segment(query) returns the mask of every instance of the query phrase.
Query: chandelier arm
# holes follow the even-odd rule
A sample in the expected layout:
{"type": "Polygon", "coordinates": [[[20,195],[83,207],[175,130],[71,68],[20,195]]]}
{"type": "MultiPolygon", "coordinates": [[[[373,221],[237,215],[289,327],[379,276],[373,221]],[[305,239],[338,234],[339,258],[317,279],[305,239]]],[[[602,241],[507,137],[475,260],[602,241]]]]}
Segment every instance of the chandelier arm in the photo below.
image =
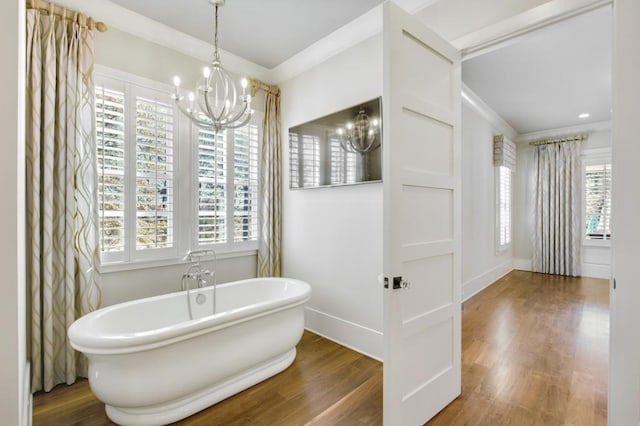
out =
{"type": "MultiPolygon", "coordinates": [[[[232,123],[239,119],[244,115],[247,110],[248,104],[247,102],[244,102],[244,105],[242,109],[234,116],[225,120],[224,121],[228,123],[232,123]]],[[[236,126],[239,127],[241,126],[236,126]]]]}
{"type": "Polygon", "coordinates": [[[250,120],[252,115],[251,114],[247,114],[246,116],[240,123],[236,124],[231,124],[226,127],[229,128],[233,129],[245,126],[250,120]]]}
{"type": "Polygon", "coordinates": [[[181,104],[176,98],[175,103],[179,110],[197,124],[211,126],[211,124],[206,121],[199,118],[195,116],[195,111],[191,111],[190,109],[184,108],[182,104],[181,104]]]}
{"type": "Polygon", "coordinates": [[[339,140],[342,148],[347,152],[354,153],[356,152],[353,147],[353,146],[349,140],[348,144],[351,149],[348,148],[346,143],[343,137],[340,137],[339,140]]]}

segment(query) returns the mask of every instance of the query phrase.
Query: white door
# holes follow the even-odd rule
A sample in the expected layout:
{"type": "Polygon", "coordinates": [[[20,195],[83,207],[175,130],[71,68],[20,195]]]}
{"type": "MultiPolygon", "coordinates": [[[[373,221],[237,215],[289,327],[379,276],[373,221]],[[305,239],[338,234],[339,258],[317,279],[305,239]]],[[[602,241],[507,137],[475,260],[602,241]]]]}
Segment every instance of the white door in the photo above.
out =
{"type": "Polygon", "coordinates": [[[460,54],[456,49],[393,3],[386,2],[383,14],[383,80],[383,160],[384,238],[383,267],[388,287],[384,291],[384,423],[388,426],[422,425],[459,395],[461,387],[461,349],[460,182],[460,54]]]}

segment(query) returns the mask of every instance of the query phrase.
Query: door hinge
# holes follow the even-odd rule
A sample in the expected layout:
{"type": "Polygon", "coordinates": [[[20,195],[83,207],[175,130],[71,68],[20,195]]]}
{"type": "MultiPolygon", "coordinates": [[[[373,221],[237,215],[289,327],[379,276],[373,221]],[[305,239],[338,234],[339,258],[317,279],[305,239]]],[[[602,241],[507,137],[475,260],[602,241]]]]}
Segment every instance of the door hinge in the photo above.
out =
{"type": "Polygon", "coordinates": [[[613,288],[615,291],[616,287],[616,280],[617,279],[613,278],[613,288]]]}

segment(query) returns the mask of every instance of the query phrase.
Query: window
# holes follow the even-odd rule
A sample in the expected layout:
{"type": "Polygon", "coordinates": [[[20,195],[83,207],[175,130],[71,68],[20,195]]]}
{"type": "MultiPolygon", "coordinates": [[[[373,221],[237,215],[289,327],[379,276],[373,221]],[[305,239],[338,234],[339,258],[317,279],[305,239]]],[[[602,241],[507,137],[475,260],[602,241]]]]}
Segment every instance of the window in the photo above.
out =
{"type": "Polygon", "coordinates": [[[584,219],[585,239],[592,241],[603,241],[610,240],[611,236],[610,222],[611,216],[611,161],[585,160],[583,168],[584,196],[584,219]]]}
{"type": "Polygon", "coordinates": [[[176,134],[176,112],[165,92],[142,87],[126,81],[98,77],[95,90],[98,182],[99,241],[104,262],[121,261],[131,261],[152,257],[164,257],[175,253],[174,234],[174,138],[176,134]]]}
{"type": "Polygon", "coordinates": [[[156,261],[178,261],[188,249],[198,247],[213,247],[218,254],[257,249],[258,219],[259,146],[262,118],[257,112],[247,126],[217,134],[193,127],[177,110],[170,96],[174,88],[114,70],[102,68],[96,74],[96,87],[95,91],[99,212],[99,238],[102,263],[106,271],[135,268],[156,261]]]}
{"type": "Polygon", "coordinates": [[[197,240],[199,245],[235,243],[236,249],[244,243],[256,242],[258,235],[258,156],[259,132],[258,119],[254,117],[251,123],[239,129],[230,129],[214,138],[213,131],[198,129],[198,191],[197,195],[198,213],[197,240]]]}
{"type": "Polygon", "coordinates": [[[511,202],[512,172],[510,168],[501,165],[497,170],[497,231],[496,235],[498,251],[505,250],[511,242],[511,202]]]}

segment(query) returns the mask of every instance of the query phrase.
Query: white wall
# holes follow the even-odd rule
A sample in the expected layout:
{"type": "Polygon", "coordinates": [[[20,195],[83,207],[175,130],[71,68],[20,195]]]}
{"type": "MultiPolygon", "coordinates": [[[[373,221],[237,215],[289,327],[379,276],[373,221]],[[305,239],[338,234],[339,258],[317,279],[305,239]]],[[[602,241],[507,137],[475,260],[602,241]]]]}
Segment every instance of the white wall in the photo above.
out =
{"type": "Polygon", "coordinates": [[[382,95],[382,37],[377,35],[282,84],[283,176],[283,275],[307,281],[312,287],[312,297],[307,306],[305,322],[306,327],[329,338],[377,358],[382,357],[382,287],[377,278],[382,269],[382,185],[378,183],[318,189],[289,190],[288,143],[288,128],[382,95]]]}
{"type": "Polygon", "coordinates": [[[0,268],[3,272],[2,293],[0,300],[0,372],[0,403],[1,423],[9,425],[30,425],[31,415],[29,401],[30,389],[27,364],[26,343],[26,300],[25,277],[25,224],[24,175],[25,171],[24,130],[24,50],[25,30],[24,1],[2,2],[0,9],[0,50],[4,64],[0,69],[0,91],[3,95],[3,101],[0,105],[0,126],[3,130],[3,154],[0,160],[0,193],[5,207],[0,210],[0,232],[3,242],[0,246],[0,268]]]}
{"type": "Polygon", "coordinates": [[[496,191],[493,160],[493,136],[506,133],[485,118],[467,102],[463,102],[462,113],[462,298],[465,300],[489,285],[512,269],[512,252],[511,247],[499,254],[496,250],[496,191]]]}
{"type": "Polygon", "coordinates": [[[612,197],[613,271],[617,288],[611,292],[611,332],[608,419],[609,425],[640,425],[640,340],[638,332],[640,321],[640,302],[639,253],[640,229],[638,225],[638,213],[640,209],[640,168],[637,163],[640,156],[640,145],[638,141],[638,117],[640,113],[640,84],[637,71],[640,67],[640,51],[637,46],[640,39],[640,3],[636,0],[614,0],[614,29],[613,104],[613,193],[612,197]]]}
{"type": "MultiPolygon", "coordinates": [[[[194,58],[118,30],[111,28],[107,32],[95,34],[96,64],[104,66],[158,82],[170,85],[175,74],[181,76],[184,88],[194,87],[205,63],[194,58]]],[[[180,279],[186,268],[184,263],[176,262],[168,262],[172,264],[134,270],[102,273],[102,307],[125,301],[176,291],[180,289],[180,279]]],[[[217,263],[216,276],[219,283],[255,277],[257,257],[254,252],[250,255],[220,259],[217,263]]],[[[176,184],[185,191],[189,191],[188,184],[189,172],[182,171],[176,184]]],[[[253,105],[255,110],[263,110],[264,95],[260,94],[255,97],[253,105]]],[[[180,125],[187,129],[188,121],[182,117],[180,125]]],[[[179,146],[184,148],[189,146],[184,140],[179,146]]],[[[189,132],[181,132],[181,137],[185,137],[189,132]]],[[[188,248],[184,247],[185,254],[188,248]]],[[[189,164],[183,161],[183,165],[189,164]]]]}
{"type": "MultiPolygon", "coordinates": [[[[585,132],[589,135],[587,140],[581,143],[581,150],[583,154],[595,150],[609,149],[612,143],[611,130],[599,125],[591,131],[589,127],[580,128],[555,129],[551,131],[519,136],[517,166],[514,182],[514,208],[513,212],[514,238],[513,256],[515,269],[532,270],[532,241],[534,230],[534,203],[535,189],[534,182],[533,147],[529,145],[527,141],[539,138],[585,132]]],[[[599,246],[593,246],[582,244],[581,267],[582,275],[600,278],[610,278],[611,252],[609,247],[599,246]]]]}

